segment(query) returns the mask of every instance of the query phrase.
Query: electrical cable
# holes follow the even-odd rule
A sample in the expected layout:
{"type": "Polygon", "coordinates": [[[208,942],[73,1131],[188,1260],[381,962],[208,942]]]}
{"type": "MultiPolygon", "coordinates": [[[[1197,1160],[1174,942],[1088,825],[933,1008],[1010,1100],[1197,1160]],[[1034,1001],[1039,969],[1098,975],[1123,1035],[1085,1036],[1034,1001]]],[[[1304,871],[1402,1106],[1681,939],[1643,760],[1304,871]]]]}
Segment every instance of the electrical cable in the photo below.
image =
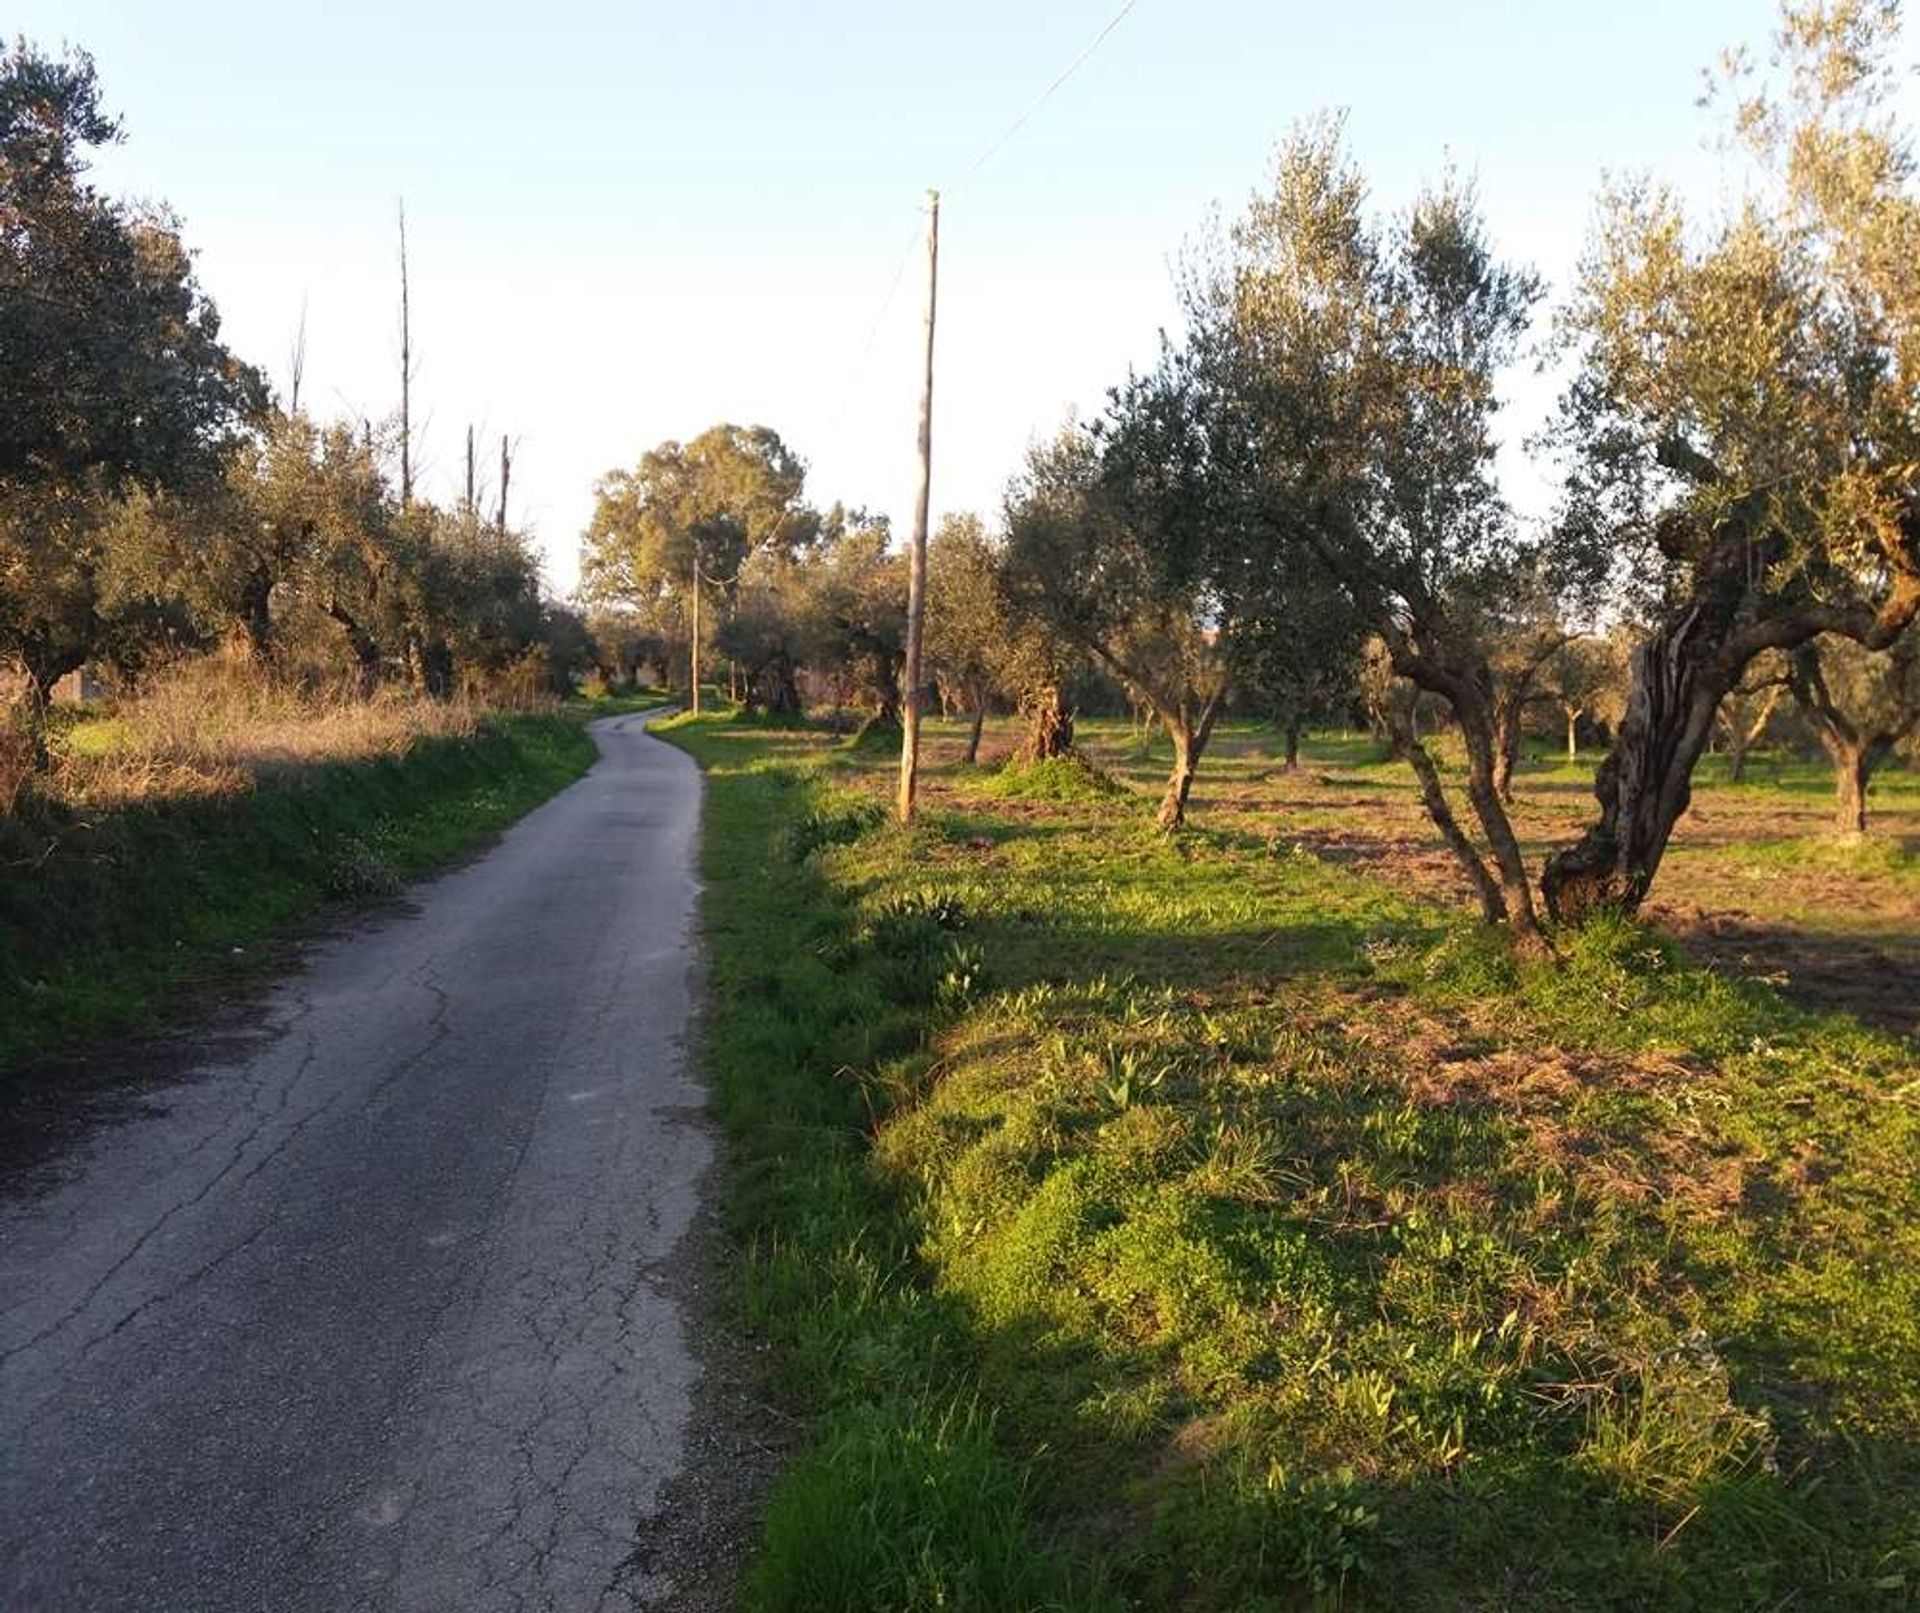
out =
{"type": "Polygon", "coordinates": [[[1065,68],[1055,78],[982,152],[953,185],[942,188],[943,195],[956,190],[972,179],[1062,86],[1084,65],[1135,7],[1137,0],[1126,0],[1120,9],[1065,68]]]}

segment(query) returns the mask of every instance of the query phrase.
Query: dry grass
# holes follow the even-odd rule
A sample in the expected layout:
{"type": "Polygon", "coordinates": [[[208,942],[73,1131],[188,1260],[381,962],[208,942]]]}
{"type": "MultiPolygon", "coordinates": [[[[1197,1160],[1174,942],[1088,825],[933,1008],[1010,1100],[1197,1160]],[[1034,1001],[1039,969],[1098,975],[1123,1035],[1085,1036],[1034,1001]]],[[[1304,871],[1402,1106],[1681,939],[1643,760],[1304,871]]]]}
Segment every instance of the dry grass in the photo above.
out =
{"type": "MultiPolygon", "coordinates": [[[[243,791],[270,777],[326,764],[402,755],[424,737],[471,736],[489,708],[470,698],[436,702],[395,690],[363,699],[349,689],[313,690],[264,682],[243,665],[211,656],[186,662],[148,680],[138,695],[115,703],[110,710],[69,723],[56,735],[54,769],[36,787],[44,794],[76,806],[107,807],[166,798],[197,798],[243,791]]],[[[8,790],[9,754],[0,752],[0,810],[13,810],[25,781],[8,790]]]]}
{"type": "Polygon", "coordinates": [[[33,771],[33,749],[27,734],[0,722],[0,818],[11,813],[31,779],[33,771]]]}

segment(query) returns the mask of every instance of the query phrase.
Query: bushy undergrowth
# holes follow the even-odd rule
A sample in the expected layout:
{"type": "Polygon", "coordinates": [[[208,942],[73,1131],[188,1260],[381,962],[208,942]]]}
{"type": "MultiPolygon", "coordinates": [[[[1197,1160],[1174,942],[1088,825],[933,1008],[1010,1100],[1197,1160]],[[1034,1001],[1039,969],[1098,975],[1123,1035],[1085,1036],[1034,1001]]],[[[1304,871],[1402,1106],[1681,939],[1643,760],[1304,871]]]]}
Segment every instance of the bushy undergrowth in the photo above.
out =
{"type": "MultiPolygon", "coordinates": [[[[365,699],[346,689],[315,689],[261,678],[251,668],[219,657],[198,657],[150,676],[139,693],[103,711],[56,712],[51,738],[52,770],[34,782],[33,793],[49,801],[90,809],[241,792],[264,779],[326,764],[402,755],[421,740],[471,737],[492,708],[464,699],[436,701],[395,689],[365,699]]],[[[545,700],[541,709],[558,710],[558,702],[545,700]]]]}
{"type": "Polygon", "coordinates": [[[885,814],[880,804],[869,796],[850,792],[822,792],[810,809],[785,829],[784,842],[787,855],[793,861],[802,861],[821,849],[851,843],[870,831],[883,821],[885,814]]]}
{"type": "Polygon", "coordinates": [[[822,1431],[775,1501],[756,1583],[764,1607],[794,1584],[817,1605],[1034,1607],[1098,1601],[1193,1609],[1894,1607],[1920,1597],[1920,1075],[1906,1045],[1696,968],[1637,926],[1605,923],[1563,937],[1560,965],[1521,964],[1469,922],[1306,856],[1257,853],[1230,836],[1163,839],[1123,808],[1081,801],[1001,820],[980,785],[934,789],[921,832],[875,831],[769,864],[766,842],[817,808],[823,785],[737,730],[723,745],[689,735],[709,761],[714,1074],[742,1155],[731,1202],[749,1259],[745,1304],[822,1431]],[[983,966],[973,991],[944,995],[900,961],[968,948],[983,966]],[[1046,1576],[981,1601],[1014,1542],[1046,1576]]]}

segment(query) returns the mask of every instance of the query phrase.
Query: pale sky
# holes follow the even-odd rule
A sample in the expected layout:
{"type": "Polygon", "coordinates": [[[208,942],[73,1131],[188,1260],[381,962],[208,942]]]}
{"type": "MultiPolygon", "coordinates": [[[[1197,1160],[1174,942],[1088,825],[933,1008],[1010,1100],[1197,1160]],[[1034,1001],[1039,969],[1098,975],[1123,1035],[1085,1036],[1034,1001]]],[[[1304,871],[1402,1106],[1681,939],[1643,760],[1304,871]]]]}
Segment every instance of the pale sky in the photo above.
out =
{"type": "MultiPolygon", "coordinates": [[[[1716,181],[1699,75],[1728,43],[1766,44],[1775,10],[1760,0],[1625,0],[1580,6],[1495,0],[1351,0],[1345,4],[1142,0],[1064,87],[976,174],[973,162],[1119,9],[1120,0],[984,0],[944,7],[849,0],[697,6],[552,0],[542,6],[348,1],[305,7],[161,0],[16,0],[13,28],[46,47],[65,41],[90,49],[128,138],[95,167],[105,189],[171,203],[235,349],[286,385],[288,349],[305,299],[309,342],[305,397],[318,413],[382,417],[397,407],[395,203],[408,207],[424,490],[454,493],[468,421],[482,428],[489,474],[502,430],[518,439],[511,517],[538,534],[551,586],[570,589],[596,476],[722,420],[771,425],[810,462],[809,497],[887,510],[903,532],[911,509],[923,261],[915,245],[926,188],[944,187],[933,507],[992,511],[1029,438],[1098,403],[1174,316],[1169,263],[1216,203],[1236,211],[1262,176],[1275,140],[1300,116],[1341,108],[1380,207],[1400,208],[1450,160],[1477,178],[1497,243],[1563,289],[1582,246],[1602,171],[1648,170],[1702,194],[1716,181]]],[[[1513,436],[1536,424],[1547,387],[1516,381],[1513,436]]],[[[1507,460],[1518,504],[1539,499],[1514,453],[1507,460]]]]}

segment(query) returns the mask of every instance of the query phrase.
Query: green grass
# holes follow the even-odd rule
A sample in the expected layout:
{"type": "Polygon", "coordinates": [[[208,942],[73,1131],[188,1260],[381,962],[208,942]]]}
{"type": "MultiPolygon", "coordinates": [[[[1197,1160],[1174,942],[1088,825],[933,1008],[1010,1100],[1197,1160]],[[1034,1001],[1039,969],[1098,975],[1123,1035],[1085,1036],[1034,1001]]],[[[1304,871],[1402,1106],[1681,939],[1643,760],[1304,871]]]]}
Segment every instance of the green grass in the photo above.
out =
{"type": "Polygon", "coordinates": [[[1905,1044],[1688,965],[1644,930],[1616,924],[1565,937],[1560,967],[1523,966],[1453,911],[1245,833],[1156,834],[1133,797],[1003,805],[964,769],[935,770],[912,834],[883,819],[884,763],[862,775],[826,742],[715,722],[676,735],[709,769],[706,924],[714,971],[707,1057],[734,1148],[728,1222],[743,1251],[740,1302],[815,1436],[771,1503],[750,1603],[783,1607],[1584,1608],[1898,1607],[1920,1602],[1920,1071],[1905,1044]]]}
{"type": "Polygon", "coordinates": [[[1065,756],[1026,762],[1011,760],[983,783],[985,793],[1001,799],[1063,802],[1096,800],[1124,793],[1118,784],[1077,750],[1065,756]]]}
{"type": "MultiPolygon", "coordinates": [[[[390,895],[405,881],[462,856],[586,771],[596,753],[584,725],[590,718],[649,703],[578,704],[557,714],[495,716],[474,737],[421,739],[401,756],[280,771],[253,789],[211,797],[149,801],[101,812],[42,802],[0,822],[0,1071],[31,1056],[163,1021],[180,989],[231,970],[250,948],[296,919],[342,903],[390,895]]],[[[87,725],[99,741],[106,722],[87,725]]]]}

